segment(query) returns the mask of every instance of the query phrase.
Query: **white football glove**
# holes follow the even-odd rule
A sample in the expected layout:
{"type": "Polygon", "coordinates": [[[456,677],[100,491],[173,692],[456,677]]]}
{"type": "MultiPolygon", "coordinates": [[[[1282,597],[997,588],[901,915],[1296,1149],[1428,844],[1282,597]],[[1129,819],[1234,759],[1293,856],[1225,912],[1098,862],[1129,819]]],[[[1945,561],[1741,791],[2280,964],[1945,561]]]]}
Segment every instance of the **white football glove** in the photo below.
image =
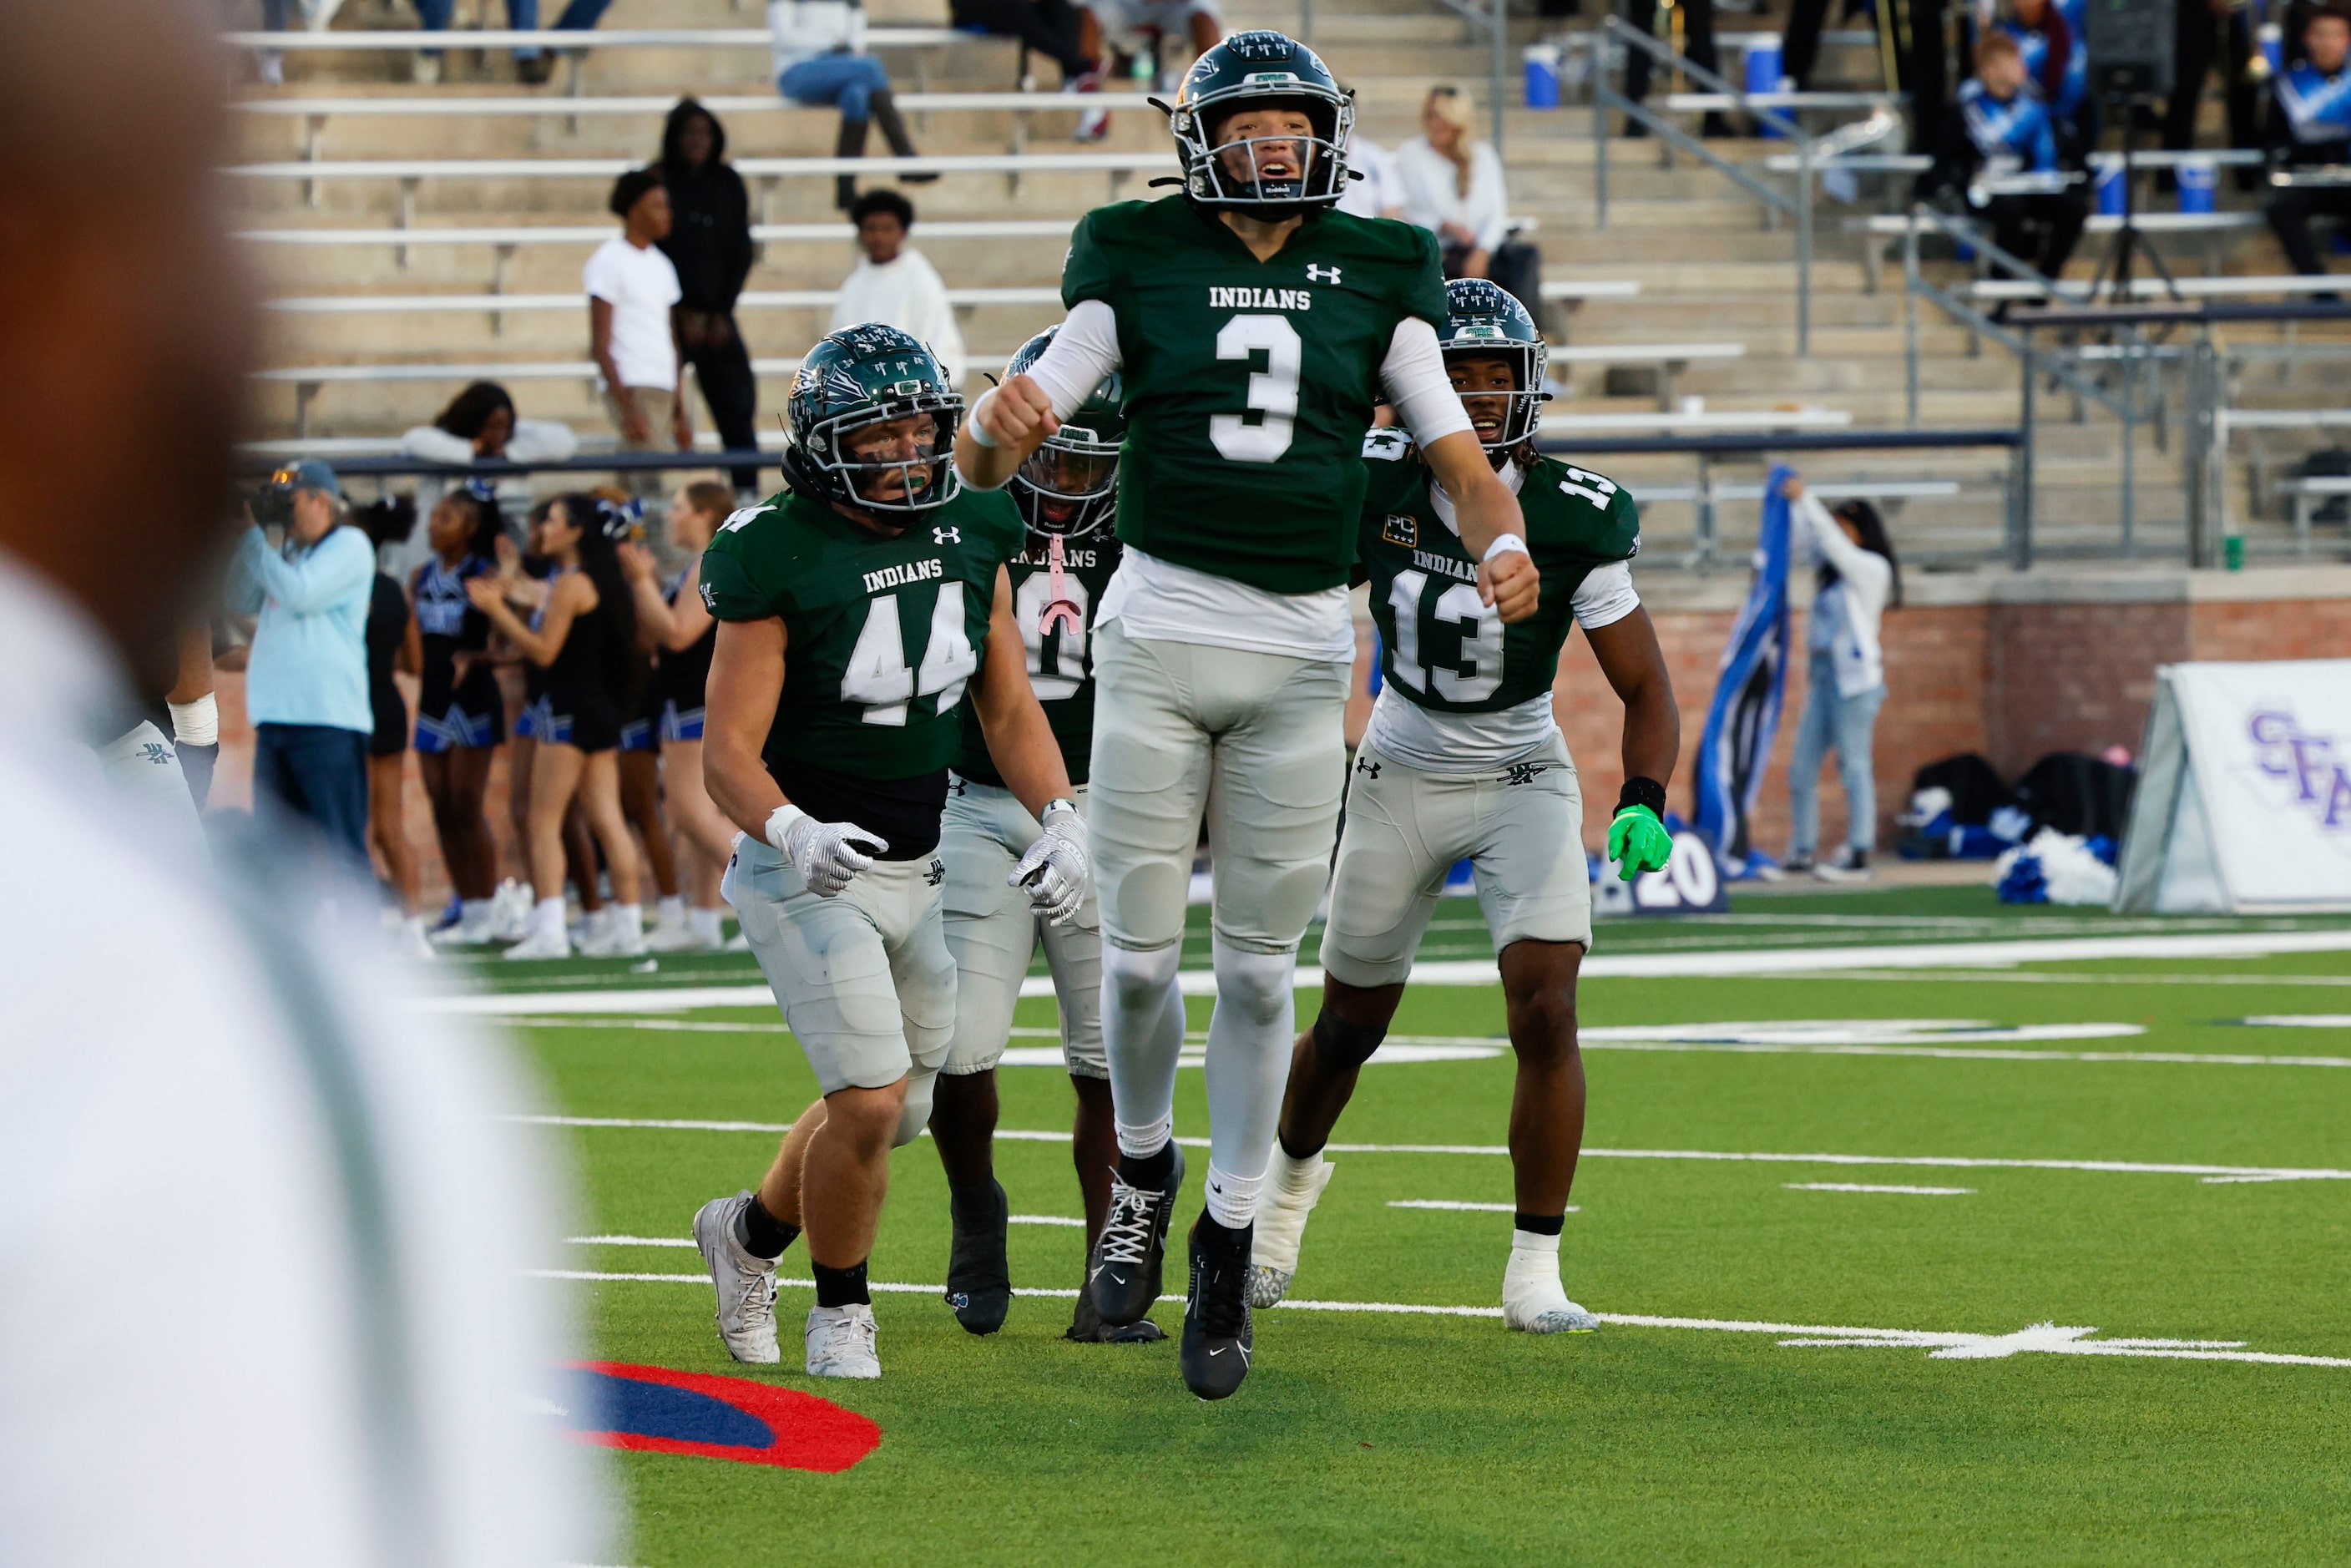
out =
{"type": "Polygon", "coordinates": [[[1072,802],[1061,800],[1048,804],[1040,822],[1042,832],[1008,878],[1008,884],[1029,891],[1033,913],[1057,926],[1074,917],[1085,897],[1090,872],[1085,825],[1072,802]]]}
{"type": "Polygon", "coordinates": [[[872,863],[873,855],[888,850],[887,841],[851,822],[823,822],[788,803],[776,809],[767,822],[764,836],[801,875],[807,890],[824,899],[835,897],[872,863]]]}

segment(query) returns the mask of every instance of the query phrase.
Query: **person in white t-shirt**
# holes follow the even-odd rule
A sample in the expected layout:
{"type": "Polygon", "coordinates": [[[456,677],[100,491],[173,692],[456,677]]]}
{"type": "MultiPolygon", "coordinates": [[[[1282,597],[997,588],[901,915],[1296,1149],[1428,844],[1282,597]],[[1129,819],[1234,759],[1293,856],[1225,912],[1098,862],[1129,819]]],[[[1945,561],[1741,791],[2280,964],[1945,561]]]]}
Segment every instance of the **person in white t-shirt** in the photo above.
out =
{"type": "Polygon", "coordinates": [[[838,294],[830,330],[871,322],[899,328],[923,341],[938,360],[951,385],[960,388],[967,366],[965,344],[944,284],[926,256],[905,244],[914,215],[911,203],[896,191],[876,190],[859,196],[851,212],[865,257],[843,281],[838,294]]]}
{"type": "MultiPolygon", "coordinates": [[[[672,212],[657,171],[634,170],[622,175],[611,190],[609,209],[624,223],[623,232],[594,251],[582,274],[589,302],[592,356],[601,374],[606,402],[625,451],[661,451],[664,434],[678,451],[691,449],[693,434],[688,406],[682,393],[682,360],[673,314],[683,295],[674,267],[654,243],[669,234],[672,212]]],[[[629,487],[639,495],[659,495],[663,486],[660,474],[646,472],[629,476],[629,487]]]]}
{"type": "Polygon", "coordinates": [[[1358,133],[1351,133],[1345,151],[1347,167],[1363,176],[1350,183],[1337,203],[1337,210],[1364,218],[1405,219],[1407,196],[1394,153],[1358,133]]]}

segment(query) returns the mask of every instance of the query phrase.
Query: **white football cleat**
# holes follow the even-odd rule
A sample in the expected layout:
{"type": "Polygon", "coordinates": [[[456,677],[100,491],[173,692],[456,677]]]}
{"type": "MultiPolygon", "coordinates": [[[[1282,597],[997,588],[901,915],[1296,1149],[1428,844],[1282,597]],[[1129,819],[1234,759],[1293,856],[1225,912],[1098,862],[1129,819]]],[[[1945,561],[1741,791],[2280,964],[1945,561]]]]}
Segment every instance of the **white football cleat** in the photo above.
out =
{"type": "Polygon", "coordinates": [[[563,928],[559,925],[551,929],[537,932],[506,949],[502,956],[505,959],[520,960],[561,959],[572,956],[571,945],[563,928]]]}
{"type": "Polygon", "coordinates": [[[805,1330],[806,1372],[811,1376],[865,1379],[880,1378],[881,1371],[876,1350],[877,1329],[870,1304],[861,1303],[834,1308],[811,1307],[805,1330]]]}
{"type": "Polygon", "coordinates": [[[757,1364],[777,1364],[780,1359],[774,1312],[776,1260],[760,1259],[747,1252],[737,1239],[737,1220],[751,1198],[747,1189],[733,1197],[711,1199],[695,1214],[692,1227],[695,1239],[711,1271],[716,1290],[716,1319],[724,1343],[736,1361],[757,1364]]]}
{"type": "Polygon", "coordinates": [[[394,946],[402,956],[409,958],[430,961],[437,955],[425,929],[424,916],[407,916],[402,923],[394,937],[394,946]]]}
{"type": "Polygon", "coordinates": [[[1507,1266],[1502,1292],[1503,1318],[1507,1329],[1531,1333],[1587,1333],[1599,1329],[1600,1321],[1593,1313],[1568,1298],[1561,1282],[1555,1238],[1544,1238],[1554,1245],[1548,1251],[1514,1245],[1507,1266]]]}
{"type": "Polygon", "coordinates": [[[518,883],[511,878],[505,880],[493,895],[488,925],[489,938],[496,941],[515,941],[528,935],[529,920],[536,902],[535,893],[530,884],[518,883]]]}
{"type": "Polygon", "coordinates": [[[1255,1309],[1271,1308],[1284,1298],[1297,1270],[1306,1222],[1335,1169],[1319,1152],[1305,1162],[1291,1158],[1278,1144],[1255,1216],[1250,1263],[1246,1272],[1245,1294],[1249,1305],[1255,1309]]]}

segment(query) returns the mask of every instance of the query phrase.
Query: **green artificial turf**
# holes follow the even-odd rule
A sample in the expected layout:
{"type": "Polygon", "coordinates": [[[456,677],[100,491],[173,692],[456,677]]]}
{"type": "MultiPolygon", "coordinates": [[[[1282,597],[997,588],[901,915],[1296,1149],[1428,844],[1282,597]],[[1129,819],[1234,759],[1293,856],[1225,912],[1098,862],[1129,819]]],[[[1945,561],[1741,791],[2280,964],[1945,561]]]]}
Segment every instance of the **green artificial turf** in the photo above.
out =
{"type": "MultiPolygon", "coordinates": [[[[737,1368],[717,1343],[706,1283],[580,1284],[596,1355],[811,1389],[880,1423],[880,1448],[839,1476],[636,1453],[614,1456],[635,1518],[624,1562],[655,1565],[747,1563],[1950,1563],[2340,1562],[2351,1557],[2351,1367],[2035,1354],[1948,1360],[1917,1346],[1782,1347],[1786,1334],[1623,1325],[1537,1341],[1487,1318],[1279,1309],[1259,1315],[1256,1365],[1237,1398],[1205,1406],[1177,1381],[1173,1347],[1078,1347],[1059,1340],[1069,1301],[1023,1297],[1000,1335],[971,1339],[933,1295],[878,1293],[883,1380],[819,1385],[796,1371],[805,1289],[780,1296],[783,1368],[737,1368]]],[[[2005,1335],[2047,1321],[2111,1338],[2241,1341],[2252,1350],[2351,1359],[2351,1182],[2207,1183],[2191,1175],[1627,1157],[1634,1151],[1993,1157],[2351,1169],[2351,1071],[2340,1067],[1637,1049],[1592,1043],[1589,1150],[1562,1251],[1570,1293],[1603,1313],[2005,1335]],[[1791,1181],[1961,1186],[1960,1197],[1790,1190],[1791,1181]]],[[[1804,1019],[2132,1024],[2137,1035],[2014,1043],[2015,1051],[2351,1057],[2351,1029],[2246,1028],[2247,1014],[2351,1014],[2351,954],[2229,961],[2119,961],[1898,975],[1586,981],[1586,1028],[1804,1019]]],[[[1340,1153],[1291,1294],[1316,1301],[1492,1307],[1508,1245],[1507,1213],[1390,1208],[1395,1200],[1510,1201],[1510,1163],[1495,1154],[1340,1153]]],[[[578,1117],[788,1121],[813,1093],[812,1079],[770,1009],[682,1014],[756,1032],[679,1032],[585,1019],[520,1030],[561,1112],[578,1117]]],[[[586,1234],[680,1238],[701,1201],[756,1181],[773,1134],[627,1127],[574,1131],[586,1234]]],[[[1340,1143],[1499,1145],[1512,1072],[1506,1055],[1367,1068],[1340,1143]]],[[[2094,913],[2002,912],[1981,888],[1756,898],[1736,912],[1875,918],[1893,941],[2137,926],[2094,913]],[[1920,937],[1894,919],[1951,921],[1920,937]]],[[[947,1252],[945,1186],[926,1141],[898,1152],[872,1278],[935,1284],[947,1252]]],[[[998,1161],[1016,1214],[1079,1213],[1065,1144],[1003,1141],[998,1161]]],[[[1408,993],[1392,1038],[1499,1038],[1498,991],[1426,987],[1408,993]]],[[[1073,1290],[1081,1266],[1076,1228],[1016,1225],[1010,1238],[1016,1285],[1073,1290]]],[[[1002,1071],[1005,1128],[1066,1129],[1072,1097],[1056,1068],[1002,1071]]],[[[546,989],[745,978],[741,960],[707,959],[632,977],[615,965],[527,967],[546,989]]],[[[578,1270],[692,1276],[700,1260],[688,1249],[579,1246],[578,1270]]],[[[1613,922],[1601,929],[1602,952],[1699,936],[1692,923],[1613,922]]],[[[1179,1076],[1178,1134],[1206,1134],[1202,1073],[1179,1076]]],[[[1771,927],[1713,923],[1719,937],[1770,936],[1771,927]]],[[[1029,1001],[1020,1025],[1050,1026],[1050,1001],[1029,1001]]]]}

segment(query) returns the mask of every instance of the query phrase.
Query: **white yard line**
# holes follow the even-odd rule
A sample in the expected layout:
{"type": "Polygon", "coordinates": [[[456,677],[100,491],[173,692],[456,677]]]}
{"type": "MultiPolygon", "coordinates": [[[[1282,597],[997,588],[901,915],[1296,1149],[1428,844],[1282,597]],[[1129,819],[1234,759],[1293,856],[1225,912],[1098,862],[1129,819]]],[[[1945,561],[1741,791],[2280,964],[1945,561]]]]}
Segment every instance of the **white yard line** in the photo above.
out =
{"type": "MultiPolygon", "coordinates": [[[[2202,933],[1816,947],[1771,947],[1593,955],[1583,961],[1580,973],[1586,977],[1676,977],[1980,967],[2003,965],[2127,959],[2224,959],[2351,950],[2351,929],[2311,931],[2202,933]]],[[[420,1010],[494,1017],[658,1013],[716,1008],[773,1008],[773,997],[763,985],[601,990],[435,994],[411,998],[420,1010]]],[[[1422,963],[1414,969],[1413,983],[1423,986],[1471,986],[1495,983],[1499,971],[1490,958],[1422,963]]],[[[1214,995],[1215,978],[1210,969],[1182,971],[1178,983],[1186,996],[1214,995]]],[[[1024,998],[1053,995],[1050,977],[1031,976],[1021,984],[1024,998]]],[[[1302,989],[1322,985],[1320,967],[1301,967],[1294,979],[1302,989]]]]}
{"type": "MultiPolygon", "coordinates": [[[[2223,1361],[2351,1369],[2351,1358],[2258,1352],[2243,1348],[2243,1342],[2147,1338],[2088,1339],[2096,1329],[2043,1322],[2005,1334],[1797,1324],[1769,1322],[1599,1312],[1600,1322],[1621,1326],[1774,1335],[1786,1346],[1925,1348],[1936,1359],[1993,1359],[2026,1353],[2223,1361]]],[[[1361,1313],[1499,1319],[1499,1307],[1293,1300],[1268,1311],[1361,1313]]],[[[630,1273],[559,1270],[526,1270],[530,1277],[580,1282],[653,1282],[711,1286],[707,1274],[630,1273]]],[[[888,1293],[942,1294],[944,1285],[872,1281],[869,1289],[888,1293]]],[[[1015,1288],[1015,1296],[1074,1300],[1074,1290],[1015,1288]]],[[[778,1278],[778,1287],[813,1290],[814,1281],[778,1278]]],[[[1181,1301],[1179,1296],[1162,1296],[1162,1303],[1181,1301]]]]}
{"type": "Polygon", "coordinates": [[[2250,1016],[2237,1021],[2247,1026],[2261,1027],[2351,1030],[2351,1014],[2328,1015],[2261,1015],[2250,1016]]]}
{"type": "MultiPolygon", "coordinates": [[[[2088,973],[1986,970],[1937,973],[1928,984],[1979,983],[2068,985],[2130,985],[2303,987],[2351,987],[2351,975],[2335,976],[2200,973],[2176,974],[2088,973]]],[[[1838,970],[1832,974],[1795,970],[1765,977],[1802,982],[1827,978],[1921,984],[1921,977],[1914,970],[1838,970]]]]}
{"type": "Polygon", "coordinates": [[[1951,1196],[1972,1195],[1977,1189],[1961,1187],[1844,1183],[1783,1183],[1782,1186],[1790,1190],[1931,1196],[1951,1196]]]}
{"type": "MultiPolygon", "coordinates": [[[[1510,1203],[1493,1203],[1445,1200],[1390,1200],[1385,1206],[1392,1208],[1430,1210],[1516,1213],[1515,1204],[1510,1203]]],[[[1564,1209],[1565,1213],[1580,1213],[1580,1206],[1570,1205],[1564,1209]]]]}
{"type": "MultiPolygon", "coordinates": [[[[2197,1175],[2214,1184],[2310,1180],[2351,1180],[2351,1170],[2322,1167],[2260,1167],[2194,1163],[2159,1163],[2106,1160],[1602,1148],[1585,1147],[1579,1157],[1681,1161],[1884,1166],[2064,1170],[2106,1174],[2197,1175]]],[[[789,1124],[741,1122],[588,1117],[528,1113],[500,1119],[531,1124],[604,1129],[785,1133],[789,1124]]],[[[1332,1143],[1325,1147],[1331,1153],[1452,1155],[1508,1157],[1507,1145],[1332,1143]]],[[[995,1135],[998,1140],[1065,1143],[1070,1134],[1053,1130],[998,1128],[995,1135]]],[[[1207,1138],[1178,1137],[1174,1142],[1187,1147],[1208,1147],[1207,1138]]]]}

